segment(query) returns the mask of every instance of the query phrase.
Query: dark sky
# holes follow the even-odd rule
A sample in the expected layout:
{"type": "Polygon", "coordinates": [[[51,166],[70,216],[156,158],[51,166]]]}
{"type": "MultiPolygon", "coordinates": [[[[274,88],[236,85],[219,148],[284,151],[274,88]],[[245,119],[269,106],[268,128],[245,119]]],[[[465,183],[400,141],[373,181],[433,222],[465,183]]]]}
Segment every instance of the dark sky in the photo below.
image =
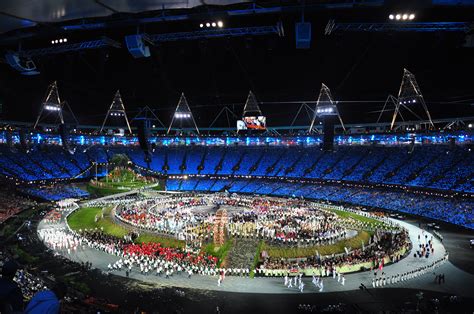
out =
{"type": "MultiPolygon", "coordinates": [[[[222,106],[233,103],[236,114],[240,116],[249,89],[255,93],[267,118],[268,125],[289,125],[302,100],[316,100],[321,84],[325,83],[331,90],[335,99],[340,101],[338,109],[346,122],[374,122],[378,115],[372,111],[380,110],[388,94],[397,95],[404,67],[414,73],[434,118],[474,115],[474,79],[474,48],[463,48],[464,33],[347,33],[324,36],[323,31],[329,16],[325,13],[306,17],[313,22],[313,38],[311,50],[295,50],[294,17],[288,16],[226,21],[228,26],[236,26],[240,23],[272,24],[282,18],[287,35],[283,38],[271,37],[236,38],[186,42],[166,43],[152,48],[152,57],[144,59],[133,59],[125,49],[114,49],[48,56],[35,60],[41,72],[40,76],[31,77],[21,76],[4,64],[0,64],[0,98],[3,103],[3,118],[25,121],[34,121],[48,84],[57,79],[61,97],[69,103],[81,123],[99,124],[112,100],[116,90],[120,89],[129,115],[133,117],[139,107],[148,106],[155,108],[160,119],[167,124],[181,92],[185,93],[199,126],[208,126],[222,106]],[[297,103],[274,103],[296,101],[297,103]]],[[[70,41],[107,35],[118,40],[131,30],[113,29],[99,33],[70,34],[70,41]]],[[[49,37],[42,37],[30,45],[47,45],[49,37]]],[[[166,26],[170,31],[180,27],[188,30],[196,26],[194,21],[185,27],[166,26]]],[[[147,29],[149,33],[163,31],[161,25],[147,29]]],[[[296,124],[308,124],[303,118],[296,124]]],[[[365,13],[360,19],[367,20],[369,16],[365,13]]],[[[386,13],[377,12],[381,20],[386,13]]],[[[348,12],[338,18],[347,19],[348,12]]]]}

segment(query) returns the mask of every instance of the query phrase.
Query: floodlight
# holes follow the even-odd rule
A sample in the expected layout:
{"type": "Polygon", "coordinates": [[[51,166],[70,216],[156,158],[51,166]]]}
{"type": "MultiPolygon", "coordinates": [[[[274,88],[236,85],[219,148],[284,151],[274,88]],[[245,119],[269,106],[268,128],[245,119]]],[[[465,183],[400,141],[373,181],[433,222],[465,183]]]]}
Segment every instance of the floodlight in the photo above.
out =
{"type": "Polygon", "coordinates": [[[223,22],[222,21],[218,21],[217,23],[218,27],[222,28],[223,26],[223,22]]]}
{"type": "Polygon", "coordinates": [[[407,20],[408,19],[408,15],[407,14],[403,14],[402,18],[403,20],[407,20]]]}
{"type": "Polygon", "coordinates": [[[59,43],[62,43],[63,41],[63,39],[59,39],[59,43]]]}
{"type": "Polygon", "coordinates": [[[212,27],[216,27],[216,23],[214,21],[212,24],[212,27]]]}
{"type": "Polygon", "coordinates": [[[210,27],[210,23],[206,23],[206,27],[210,27]]]}
{"type": "Polygon", "coordinates": [[[61,109],[57,106],[53,105],[47,105],[43,108],[46,110],[51,111],[58,111],[61,109]]]}
{"type": "Polygon", "coordinates": [[[54,44],[55,43],[53,39],[51,42],[51,44],[54,44]]]}
{"type": "Polygon", "coordinates": [[[204,26],[204,24],[202,22],[199,26],[201,27],[199,28],[203,28],[204,26]]]}
{"type": "Polygon", "coordinates": [[[390,14],[389,17],[390,20],[393,20],[395,18],[393,14],[390,14]]]}
{"type": "Polygon", "coordinates": [[[401,19],[401,15],[399,14],[396,15],[396,20],[400,20],[401,19]]]}
{"type": "Polygon", "coordinates": [[[64,38],[63,41],[65,44],[67,42],[67,38],[64,38]]]}
{"type": "Polygon", "coordinates": [[[409,17],[410,20],[413,20],[415,18],[415,14],[410,14],[409,17]]]}

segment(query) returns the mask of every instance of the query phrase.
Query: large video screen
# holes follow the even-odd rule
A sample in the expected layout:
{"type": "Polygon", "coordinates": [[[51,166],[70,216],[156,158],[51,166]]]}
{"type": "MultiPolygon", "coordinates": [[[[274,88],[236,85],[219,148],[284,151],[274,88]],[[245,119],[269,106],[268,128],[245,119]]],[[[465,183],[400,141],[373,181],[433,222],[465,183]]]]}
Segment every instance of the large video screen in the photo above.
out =
{"type": "Polygon", "coordinates": [[[264,116],[251,116],[247,117],[243,117],[243,119],[237,121],[237,130],[244,130],[248,129],[257,130],[265,130],[266,128],[266,117],[264,116]]]}

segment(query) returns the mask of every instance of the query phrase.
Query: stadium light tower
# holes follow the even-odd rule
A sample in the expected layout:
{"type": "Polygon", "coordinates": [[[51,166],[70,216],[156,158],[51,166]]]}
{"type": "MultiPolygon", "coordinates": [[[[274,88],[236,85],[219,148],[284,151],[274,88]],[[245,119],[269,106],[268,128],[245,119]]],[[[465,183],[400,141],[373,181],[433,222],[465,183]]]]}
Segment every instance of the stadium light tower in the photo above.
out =
{"type": "Polygon", "coordinates": [[[337,108],[336,104],[333,100],[330,90],[325,84],[322,84],[314,112],[313,118],[310,125],[309,134],[313,132],[315,122],[318,117],[324,119],[328,117],[333,117],[337,116],[341,125],[344,130],[346,130],[342,119],[337,108]]]}
{"type": "Polygon", "coordinates": [[[314,124],[317,118],[322,119],[323,123],[323,145],[322,147],[324,151],[332,151],[334,144],[334,133],[335,117],[337,117],[342,127],[346,132],[345,127],[341,117],[338,111],[336,104],[333,100],[331,93],[328,87],[324,84],[322,84],[314,112],[313,119],[310,126],[309,133],[313,131],[314,124]]]}
{"type": "Polygon", "coordinates": [[[199,130],[189,106],[185,96],[184,93],[182,93],[176,108],[173,114],[171,122],[167,131],[168,135],[174,124],[178,121],[181,128],[183,124],[183,122],[192,121],[192,124],[197,133],[199,134],[199,130]]]}
{"type": "Polygon", "coordinates": [[[129,122],[121,96],[121,95],[118,89],[114,97],[113,101],[108,110],[100,130],[101,134],[107,121],[111,116],[113,118],[111,119],[119,118],[123,117],[126,123],[126,126],[131,135],[132,131],[129,122]]]}
{"type": "Polygon", "coordinates": [[[434,127],[431,117],[430,113],[424,100],[424,98],[418,85],[415,76],[411,72],[404,68],[404,72],[397,99],[395,106],[395,110],[392,119],[390,129],[392,130],[394,126],[397,116],[401,114],[401,110],[403,109],[414,117],[420,121],[428,120],[431,127],[434,127]],[[424,113],[425,117],[421,117],[424,113]]]}
{"type": "Polygon", "coordinates": [[[262,115],[262,112],[258,104],[256,97],[252,91],[250,89],[243,111],[243,117],[245,117],[249,115],[262,115]]]}
{"type": "Polygon", "coordinates": [[[63,112],[62,108],[63,106],[60,99],[58,91],[57,82],[55,81],[49,85],[45,96],[42,103],[41,108],[33,128],[36,129],[41,120],[43,120],[51,116],[55,116],[55,122],[57,122],[58,117],[62,125],[64,123],[63,112]]]}

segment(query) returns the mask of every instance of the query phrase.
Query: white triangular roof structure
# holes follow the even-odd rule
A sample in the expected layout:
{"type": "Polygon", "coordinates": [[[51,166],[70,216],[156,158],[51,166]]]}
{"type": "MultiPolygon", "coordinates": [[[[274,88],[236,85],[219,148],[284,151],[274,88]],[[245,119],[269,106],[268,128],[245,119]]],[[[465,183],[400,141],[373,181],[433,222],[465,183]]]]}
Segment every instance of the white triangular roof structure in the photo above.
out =
{"type": "Polygon", "coordinates": [[[184,93],[182,93],[176,108],[173,114],[171,122],[168,129],[167,133],[168,135],[174,125],[178,120],[180,123],[180,128],[182,128],[182,122],[185,121],[192,121],[192,124],[194,128],[197,132],[199,135],[199,130],[195,121],[194,117],[186,99],[184,93]]]}
{"type": "Polygon", "coordinates": [[[399,90],[398,96],[394,113],[392,119],[391,125],[391,129],[393,129],[397,116],[400,115],[401,117],[401,111],[403,108],[405,112],[410,114],[417,119],[421,121],[424,120],[428,120],[431,126],[434,127],[431,117],[430,113],[424,100],[424,98],[418,85],[415,76],[411,72],[406,69],[404,69],[402,81],[399,90]],[[419,113],[424,114],[426,117],[422,117],[419,113]],[[418,108],[418,114],[416,111],[418,108]]]}
{"type": "Polygon", "coordinates": [[[122,100],[121,95],[119,90],[118,89],[114,96],[114,98],[108,110],[100,130],[100,132],[102,132],[105,126],[108,119],[111,118],[116,119],[114,118],[119,118],[123,117],[125,121],[127,129],[129,130],[130,134],[132,133],[130,125],[125,109],[124,104],[122,100]]]}
{"type": "Polygon", "coordinates": [[[345,127],[335,102],[334,102],[329,88],[323,83],[322,83],[319,95],[317,101],[312,121],[309,130],[310,134],[313,130],[314,124],[317,117],[330,116],[337,116],[345,132],[345,127]]]}
{"type": "MultiPolygon", "coordinates": [[[[40,122],[40,121],[52,116],[55,116],[55,120],[59,118],[61,124],[65,123],[64,122],[63,113],[62,109],[63,105],[60,99],[56,80],[48,86],[47,92],[42,102],[40,111],[34,125],[35,129],[40,122]]],[[[55,123],[59,121],[56,120],[55,123]]]]}
{"type": "Polygon", "coordinates": [[[261,116],[262,114],[256,98],[252,91],[249,91],[249,92],[244,108],[243,113],[243,117],[245,117],[250,114],[250,115],[254,115],[257,113],[261,116]]]}

